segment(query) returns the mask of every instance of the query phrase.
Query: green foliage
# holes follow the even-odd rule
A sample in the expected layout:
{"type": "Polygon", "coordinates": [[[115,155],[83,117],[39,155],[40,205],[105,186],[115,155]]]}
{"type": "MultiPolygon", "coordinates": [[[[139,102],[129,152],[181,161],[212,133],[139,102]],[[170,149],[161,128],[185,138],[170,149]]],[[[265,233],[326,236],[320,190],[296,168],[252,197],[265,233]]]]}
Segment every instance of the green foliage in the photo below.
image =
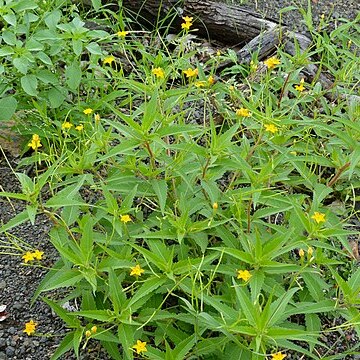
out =
{"type": "Polygon", "coordinates": [[[304,59],[315,55],[349,98],[359,79],[356,63],[358,55],[359,26],[357,21],[343,23],[326,38],[312,29],[316,46],[307,53],[290,57],[280,49],[277,57],[282,63],[264,73],[260,81],[251,80],[258,62],[255,56],[251,65],[237,63],[218,77],[213,72],[221,58],[235,58],[233,53],[207,56],[202,64],[196,46],[185,29],[173,38],[153,33],[131,31],[131,20],[102,6],[100,1],[92,1],[92,9],[79,9],[67,1],[0,1],[4,28],[0,37],[0,107],[3,120],[9,120],[14,113],[26,111],[26,120],[19,119],[19,130],[29,138],[32,155],[22,160],[21,166],[33,164],[37,175],[32,178],[19,171],[17,175],[23,193],[0,193],[4,197],[24,200],[27,205],[25,210],[0,228],[3,233],[28,220],[35,222],[37,214],[44,213],[54,222],[49,240],[59,253],[59,260],[43,279],[32,301],[47,293],[43,299],[70,329],[51,358],[58,359],[72,347],[77,357],[89,341],[98,341],[113,359],[135,359],[139,351],[136,344],[146,342],[146,350],[140,354],[148,359],[264,359],[271,353],[291,351],[319,359],[317,348],[321,346],[322,316],[343,316],[360,335],[359,316],[360,273],[347,238],[355,233],[348,227],[348,218],[356,215],[354,204],[360,183],[359,106],[351,100],[329,101],[329,93],[315,80],[300,89],[304,59]],[[101,29],[91,29],[87,22],[96,15],[93,11],[102,12],[101,29]],[[64,309],[62,303],[75,300],[79,307],[75,313],[64,309]],[[66,288],[63,299],[52,299],[51,290],[66,288]],[[355,44],[349,47],[347,32],[351,27],[355,44]],[[190,68],[199,73],[189,77],[183,72],[190,68]],[[346,58],[340,67],[338,57],[346,58]]]}

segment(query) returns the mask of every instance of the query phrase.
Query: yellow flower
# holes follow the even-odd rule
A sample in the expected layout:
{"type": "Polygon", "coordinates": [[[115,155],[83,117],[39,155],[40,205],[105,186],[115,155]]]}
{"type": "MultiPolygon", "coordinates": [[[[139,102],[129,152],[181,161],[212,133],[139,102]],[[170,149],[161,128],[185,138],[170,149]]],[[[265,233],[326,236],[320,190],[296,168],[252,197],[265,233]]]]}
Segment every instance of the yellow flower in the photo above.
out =
{"type": "Polygon", "coordinates": [[[153,74],[158,78],[164,78],[165,76],[164,70],[160,67],[156,67],[158,68],[154,68],[152,71],[152,75],[153,74]]]}
{"type": "Polygon", "coordinates": [[[62,129],[62,130],[66,130],[70,129],[73,125],[73,124],[67,121],[66,121],[61,125],[62,129]]]}
{"type": "Polygon", "coordinates": [[[119,31],[118,33],[117,31],[117,36],[124,38],[125,38],[126,34],[127,36],[129,32],[127,31],[119,31]]]}
{"type": "Polygon", "coordinates": [[[32,139],[30,143],[28,143],[28,146],[32,148],[34,150],[35,150],[42,146],[41,141],[40,143],[40,138],[37,134],[33,134],[32,137],[32,139]]]}
{"type": "Polygon", "coordinates": [[[304,82],[304,78],[303,77],[300,81],[300,84],[295,86],[295,90],[299,91],[300,92],[304,91],[305,89],[304,84],[303,86],[304,82]]]}
{"type": "Polygon", "coordinates": [[[280,353],[282,352],[278,352],[271,355],[272,356],[272,360],[282,360],[288,355],[284,354],[280,353]]]}
{"type": "Polygon", "coordinates": [[[82,112],[86,115],[88,115],[92,113],[93,111],[93,109],[89,108],[86,109],[82,112]]]}
{"type": "Polygon", "coordinates": [[[186,76],[188,78],[192,77],[196,77],[198,74],[198,69],[196,68],[197,69],[188,68],[187,70],[183,70],[183,72],[186,76]]]}
{"type": "Polygon", "coordinates": [[[277,65],[278,65],[282,62],[276,57],[274,56],[264,61],[264,63],[267,67],[267,68],[271,70],[272,69],[277,65]]]}
{"type": "Polygon", "coordinates": [[[89,330],[88,329],[85,333],[86,337],[90,337],[91,335],[91,331],[89,330]]]}
{"type": "Polygon", "coordinates": [[[221,56],[221,51],[219,50],[217,50],[216,54],[218,57],[221,56]]]}
{"type": "Polygon", "coordinates": [[[311,247],[309,247],[307,251],[308,256],[311,257],[313,254],[313,248],[311,247]]]}
{"type": "Polygon", "coordinates": [[[200,88],[205,86],[205,81],[197,81],[194,83],[195,87],[200,88]]]}
{"type": "Polygon", "coordinates": [[[304,253],[305,254],[303,249],[300,249],[298,253],[299,253],[299,255],[301,258],[304,257],[304,253]]]}
{"type": "Polygon", "coordinates": [[[237,273],[237,279],[241,279],[245,281],[248,281],[251,277],[252,276],[251,273],[247,270],[238,270],[237,273]]]}
{"type": "Polygon", "coordinates": [[[132,221],[130,216],[126,214],[127,215],[122,215],[120,216],[120,220],[124,223],[130,222],[132,221]]]}
{"type": "Polygon", "coordinates": [[[109,64],[110,66],[115,60],[116,59],[112,56],[107,56],[109,57],[105,57],[103,61],[103,65],[109,64]]]}
{"type": "Polygon", "coordinates": [[[34,254],[34,253],[28,251],[28,252],[25,253],[22,257],[23,260],[24,258],[24,262],[27,263],[30,261],[33,261],[35,259],[34,254]]]}
{"type": "Polygon", "coordinates": [[[99,122],[101,118],[99,114],[95,114],[95,116],[94,117],[96,122],[99,122]]]}
{"type": "Polygon", "coordinates": [[[216,202],[214,202],[212,206],[214,210],[217,210],[218,208],[218,203],[216,202]]]}
{"type": "Polygon", "coordinates": [[[184,29],[188,31],[193,24],[192,21],[193,21],[193,17],[190,17],[186,16],[182,18],[185,22],[181,24],[182,29],[184,29]]]}
{"type": "Polygon", "coordinates": [[[82,124],[77,125],[75,128],[77,131],[82,131],[84,127],[84,125],[82,124]]]}
{"type": "Polygon", "coordinates": [[[146,271],[140,267],[141,266],[137,264],[136,266],[131,268],[131,270],[130,275],[133,276],[140,276],[146,271]]]}
{"type": "Polygon", "coordinates": [[[38,249],[36,250],[32,253],[34,259],[39,260],[41,260],[44,253],[43,251],[39,251],[38,249]]]}
{"type": "Polygon", "coordinates": [[[324,222],[326,221],[325,216],[325,214],[323,213],[318,212],[314,212],[314,215],[310,217],[314,220],[319,224],[319,223],[324,222]]]}
{"type": "Polygon", "coordinates": [[[238,116],[247,117],[251,117],[252,114],[251,113],[248,109],[244,108],[241,108],[236,110],[236,115],[238,116]]]}
{"type": "Polygon", "coordinates": [[[275,125],[271,124],[267,124],[263,125],[265,126],[265,131],[273,133],[273,134],[277,132],[278,130],[278,129],[275,125]]]}
{"type": "Polygon", "coordinates": [[[91,333],[95,334],[97,331],[97,326],[92,326],[91,329],[91,333]]]}
{"type": "Polygon", "coordinates": [[[142,352],[146,352],[147,350],[146,346],[146,342],[142,342],[141,340],[137,340],[137,343],[131,348],[134,348],[136,350],[137,354],[141,354],[142,352]]]}
{"type": "Polygon", "coordinates": [[[36,328],[37,324],[37,323],[32,320],[28,321],[30,322],[25,323],[25,330],[24,328],[23,332],[27,333],[28,336],[33,335],[31,334],[35,333],[36,328]]]}
{"type": "Polygon", "coordinates": [[[211,75],[210,75],[207,80],[208,84],[211,85],[215,83],[215,80],[213,76],[211,75]]]}
{"type": "Polygon", "coordinates": [[[193,21],[193,17],[190,17],[186,16],[181,18],[186,22],[192,22],[193,21]]]}

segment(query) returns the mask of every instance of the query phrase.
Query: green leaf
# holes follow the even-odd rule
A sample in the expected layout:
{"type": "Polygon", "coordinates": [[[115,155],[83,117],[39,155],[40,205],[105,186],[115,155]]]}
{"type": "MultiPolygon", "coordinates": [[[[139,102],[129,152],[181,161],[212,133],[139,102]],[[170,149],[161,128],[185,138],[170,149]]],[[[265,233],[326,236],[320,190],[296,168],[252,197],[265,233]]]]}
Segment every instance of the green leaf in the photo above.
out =
{"type": "Polygon", "coordinates": [[[121,284],[115,273],[113,269],[109,269],[109,276],[108,280],[109,284],[109,294],[113,307],[115,314],[118,314],[126,300],[126,297],[123,290],[121,286],[121,284]]]}
{"type": "Polygon", "coordinates": [[[29,215],[27,209],[25,209],[25,210],[18,214],[5,224],[4,225],[0,227],[0,233],[6,232],[7,231],[14,227],[15,227],[29,220],[29,215]]]}
{"type": "MultiPolygon", "coordinates": [[[[305,322],[307,331],[308,331],[311,333],[318,333],[320,336],[321,326],[321,322],[319,316],[316,314],[306,314],[305,317],[305,322]]],[[[313,352],[315,346],[314,344],[310,344],[310,351],[313,352]]]]}
{"type": "Polygon", "coordinates": [[[0,121],[6,121],[11,119],[15,112],[18,104],[17,100],[12,96],[6,96],[8,97],[1,98],[0,101],[0,121]]]}
{"type": "Polygon", "coordinates": [[[233,285],[235,289],[238,302],[242,310],[242,315],[246,318],[250,325],[256,329],[258,328],[259,320],[259,310],[253,303],[246,288],[236,283],[234,279],[232,279],[233,285]]]}
{"type": "Polygon", "coordinates": [[[320,301],[324,299],[324,294],[323,290],[327,290],[330,286],[325,282],[319,274],[315,273],[302,273],[302,277],[310,294],[315,301],[320,301]]]}
{"type": "Polygon", "coordinates": [[[45,297],[42,299],[64,322],[71,328],[76,328],[80,327],[80,320],[75,317],[76,316],[69,315],[69,313],[63,308],[55,302],[45,297]]]}
{"type": "Polygon", "coordinates": [[[137,306],[135,304],[145,296],[150,295],[158,288],[166,282],[167,278],[163,276],[161,277],[149,277],[136,292],[128,301],[126,305],[126,309],[130,309],[137,306]]]}
{"type": "Polygon", "coordinates": [[[293,296],[299,289],[300,288],[294,288],[289,290],[284,294],[282,295],[270,305],[270,317],[267,323],[267,327],[275,326],[276,324],[284,319],[284,314],[289,302],[293,296]]]}
{"type": "Polygon", "coordinates": [[[37,89],[38,85],[38,81],[35,75],[26,75],[22,77],[21,77],[20,81],[23,89],[28,95],[33,96],[37,96],[38,92],[37,89]]]}
{"type": "Polygon", "coordinates": [[[0,49],[0,56],[4,57],[9,55],[13,55],[15,52],[13,48],[14,47],[8,46],[2,46],[0,49]]]}
{"type": "Polygon", "coordinates": [[[57,347],[56,350],[53,355],[52,355],[50,360],[55,360],[59,359],[62,355],[70,350],[73,346],[73,341],[75,332],[73,331],[72,331],[65,336],[61,342],[57,347]]]}
{"type": "Polygon", "coordinates": [[[48,99],[52,108],[57,108],[62,105],[65,99],[66,99],[67,93],[66,89],[65,89],[61,87],[54,87],[50,89],[47,94],[48,99]]]}
{"type": "Polygon", "coordinates": [[[313,195],[313,201],[312,208],[314,209],[318,209],[320,206],[322,202],[329,194],[333,192],[333,189],[323,184],[318,183],[314,186],[313,195]]]}
{"type": "Polygon", "coordinates": [[[82,76],[81,67],[78,61],[75,61],[67,67],[65,71],[66,80],[66,84],[68,85],[71,90],[77,90],[80,84],[82,76]]]}
{"type": "Polygon", "coordinates": [[[73,315],[82,316],[86,318],[92,319],[104,322],[110,322],[114,319],[114,315],[111,311],[107,310],[84,310],[82,311],[77,311],[72,313],[73,315]]]}
{"type": "Polygon", "coordinates": [[[112,343],[114,342],[105,341],[101,341],[100,340],[101,344],[111,357],[112,359],[117,360],[123,360],[123,358],[120,354],[120,352],[117,344],[112,343]]]}
{"type": "Polygon", "coordinates": [[[158,198],[159,202],[160,210],[162,214],[163,216],[164,214],[167,197],[167,184],[166,180],[162,179],[162,180],[153,179],[151,182],[151,184],[155,193],[158,198]]]}
{"type": "Polygon", "coordinates": [[[124,356],[125,354],[125,359],[130,360],[134,359],[133,358],[133,352],[131,348],[134,344],[135,343],[134,336],[134,326],[133,326],[126,324],[120,324],[118,327],[118,337],[122,346],[123,352],[124,356]]]}
{"type": "Polygon", "coordinates": [[[103,52],[101,48],[98,43],[92,42],[86,46],[86,48],[90,53],[94,55],[98,55],[102,56],[103,54],[103,52]]]}

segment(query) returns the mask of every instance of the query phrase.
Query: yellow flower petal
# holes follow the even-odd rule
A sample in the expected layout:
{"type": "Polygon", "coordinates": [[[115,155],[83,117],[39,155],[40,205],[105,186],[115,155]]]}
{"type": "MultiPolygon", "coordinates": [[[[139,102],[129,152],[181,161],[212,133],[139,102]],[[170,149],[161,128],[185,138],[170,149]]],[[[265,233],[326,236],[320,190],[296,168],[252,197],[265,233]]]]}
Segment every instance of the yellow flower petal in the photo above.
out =
{"type": "Polygon", "coordinates": [[[311,219],[315,220],[315,222],[319,224],[319,223],[324,222],[326,221],[325,214],[320,212],[314,212],[314,214],[312,217],[311,215],[311,219]]]}
{"type": "Polygon", "coordinates": [[[131,348],[134,348],[136,350],[137,354],[141,354],[142,352],[146,352],[147,350],[146,346],[146,342],[142,342],[141,340],[137,340],[137,343],[131,348]]]}
{"type": "Polygon", "coordinates": [[[241,279],[245,281],[248,281],[251,277],[252,276],[251,273],[247,270],[238,270],[237,273],[237,279],[241,279]]]}

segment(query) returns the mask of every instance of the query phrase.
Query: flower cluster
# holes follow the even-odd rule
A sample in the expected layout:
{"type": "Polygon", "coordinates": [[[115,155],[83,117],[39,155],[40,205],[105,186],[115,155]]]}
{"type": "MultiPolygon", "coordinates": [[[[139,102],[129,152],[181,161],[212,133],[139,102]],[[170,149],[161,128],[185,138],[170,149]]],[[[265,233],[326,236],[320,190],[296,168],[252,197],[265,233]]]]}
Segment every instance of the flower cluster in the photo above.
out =
{"type": "Polygon", "coordinates": [[[264,63],[267,67],[267,68],[271,70],[271,69],[276,68],[274,67],[278,65],[282,62],[276,57],[274,56],[264,61],[264,63]]]}
{"type": "Polygon", "coordinates": [[[193,21],[193,17],[190,17],[186,16],[182,18],[184,21],[185,22],[181,24],[182,29],[184,29],[184,30],[188,31],[193,24],[192,21],[193,21]]]}
{"type": "Polygon", "coordinates": [[[44,253],[44,252],[37,250],[33,251],[35,252],[29,252],[31,251],[26,252],[22,257],[23,260],[24,258],[24,262],[27,263],[30,261],[37,260],[41,260],[44,253]]]}
{"type": "Polygon", "coordinates": [[[42,146],[42,144],[41,144],[39,135],[35,134],[34,135],[33,133],[31,142],[28,143],[28,146],[32,148],[33,150],[37,150],[38,148],[42,146]]]}
{"type": "Polygon", "coordinates": [[[85,334],[86,337],[89,337],[97,332],[97,328],[96,326],[92,326],[91,329],[86,331],[85,334]]]}

